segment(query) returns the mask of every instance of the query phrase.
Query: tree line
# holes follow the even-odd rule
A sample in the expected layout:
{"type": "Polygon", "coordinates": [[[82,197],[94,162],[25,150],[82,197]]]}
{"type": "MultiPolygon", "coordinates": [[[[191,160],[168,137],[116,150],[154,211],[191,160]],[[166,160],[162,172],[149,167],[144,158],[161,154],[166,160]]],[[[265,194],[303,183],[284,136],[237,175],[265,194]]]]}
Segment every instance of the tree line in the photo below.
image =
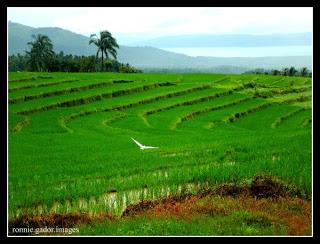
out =
{"type": "Polygon", "coordinates": [[[286,67],[281,70],[275,69],[268,70],[264,69],[259,69],[259,68],[254,70],[243,72],[246,74],[263,74],[270,75],[287,76],[297,76],[308,77],[312,77],[312,72],[306,67],[302,67],[301,69],[297,69],[294,67],[286,67]]]}
{"type": "Polygon", "coordinates": [[[44,72],[107,72],[136,73],[143,72],[128,64],[124,64],[117,61],[117,53],[116,48],[119,48],[115,38],[114,39],[109,31],[102,31],[99,38],[96,34],[91,35],[90,38],[89,45],[93,43],[97,47],[97,51],[96,55],[86,56],[79,56],[70,54],[66,55],[62,52],[56,54],[53,50],[53,46],[52,42],[48,36],[40,34],[36,35],[32,35],[33,40],[27,44],[30,46],[30,51],[26,51],[24,55],[18,54],[9,56],[8,65],[9,71],[21,71],[44,72]],[[99,61],[99,54],[101,54],[101,61],[99,61]],[[109,56],[113,56],[112,60],[109,56]]]}

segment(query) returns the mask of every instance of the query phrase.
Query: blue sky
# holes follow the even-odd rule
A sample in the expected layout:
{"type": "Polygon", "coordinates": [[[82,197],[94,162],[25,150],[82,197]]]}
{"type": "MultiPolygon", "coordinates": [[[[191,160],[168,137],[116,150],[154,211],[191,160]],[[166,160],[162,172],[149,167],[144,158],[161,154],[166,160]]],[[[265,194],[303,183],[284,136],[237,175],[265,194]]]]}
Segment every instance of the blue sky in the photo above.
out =
{"type": "Polygon", "coordinates": [[[119,38],[129,37],[134,38],[142,37],[147,38],[154,38],[159,36],[189,34],[265,34],[282,33],[305,32],[312,32],[312,22],[313,8],[300,7],[252,8],[238,7],[234,8],[196,7],[172,7],[168,8],[130,7],[86,7],[76,8],[70,7],[56,8],[10,7],[8,10],[8,20],[20,23],[34,27],[58,27],[70,30],[87,36],[91,34],[106,29],[110,31],[119,38]]]}

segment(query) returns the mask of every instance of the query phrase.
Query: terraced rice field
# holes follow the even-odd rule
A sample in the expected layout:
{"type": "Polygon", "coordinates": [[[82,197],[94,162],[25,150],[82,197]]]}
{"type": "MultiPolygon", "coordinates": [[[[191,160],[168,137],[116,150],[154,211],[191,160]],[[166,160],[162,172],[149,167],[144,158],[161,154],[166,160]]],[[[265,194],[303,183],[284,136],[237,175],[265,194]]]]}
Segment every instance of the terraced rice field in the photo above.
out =
{"type": "Polygon", "coordinates": [[[9,73],[9,88],[9,226],[41,225],[39,221],[31,222],[30,218],[51,218],[50,226],[60,216],[69,216],[74,226],[80,226],[80,234],[119,235],[257,235],[311,235],[311,219],[312,159],[311,143],[312,120],[312,82],[310,78],[298,77],[282,77],[263,75],[185,74],[128,74],[106,73],[87,74],[71,73],[9,73]],[[254,177],[268,175],[284,186],[291,198],[276,205],[272,200],[273,214],[284,207],[307,206],[301,211],[286,212],[286,216],[303,213],[300,232],[290,226],[290,218],[278,226],[265,213],[263,224],[268,223],[267,227],[256,221],[261,214],[256,216],[252,209],[236,209],[231,213],[206,211],[195,217],[195,206],[215,206],[225,201],[234,207],[233,201],[244,201],[241,197],[231,200],[217,200],[216,195],[197,199],[187,211],[182,210],[190,204],[190,200],[181,205],[182,215],[173,214],[172,209],[164,215],[159,206],[160,217],[147,211],[132,217],[122,217],[125,211],[142,202],[175,197],[180,200],[185,196],[198,196],[199,192],[208,192],[224,184],[247,187],[251,184],[251,192],[245,201],[259,203],[252,187],[254,177]],[[158,149],[140,150],[131,137],[146,145],[158,146],[158,149]],[[82,215],[94,221],[85,220],[82,215]],[[76,218],[84,221],[73,222],[76,218]],[[240,227],[234,226],[242,222],[240,227]]]}

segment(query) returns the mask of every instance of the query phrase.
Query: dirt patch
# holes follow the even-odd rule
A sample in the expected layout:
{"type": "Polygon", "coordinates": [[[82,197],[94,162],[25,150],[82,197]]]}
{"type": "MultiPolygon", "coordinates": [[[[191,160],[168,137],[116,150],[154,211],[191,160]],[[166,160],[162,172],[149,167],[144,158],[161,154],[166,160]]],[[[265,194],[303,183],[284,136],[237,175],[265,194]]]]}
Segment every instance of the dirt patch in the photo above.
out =
{"type": "Polygon", "coordinates": [[[271,198],[269,197],[276,198],[281,196],[285,196],[289,193],[285,191],[286,187],[275,179],[274,177],[266,175],[262,175],[264,176],[255,176],[253,180],[250,187],[251,195],[256,197],[259,198],[271,198]]]}
{"type": "MultiPolygon", "coordinates": [[[[262,174],[256,176],[252,179],[250,184],[244,184],[242,185],[238,183],[225,183],[218,186],[214,188],[210,194],[218,195],[223,197],[228,196],[232,196],[234,197],[239,196],[245,196],[257,198],[259,199],[264,198],[271,198],[275,199],[281,197],[296,197],[303,198],[303,194],[295,187],[287,184],[275,177],[267,174],[262,174]]],[[[305,198],[310,199],[307,195],[305,198]]]]}
{"type": "Polygon", "coordinates": [[[220,185],[214,189],[210,195],[218,195],[223,197],[228,196],[237,197],[235,196],[245,195],[249,196],[251,192],[250,191],[249,187],[239,186],[235,184],[231,183],[227,184],[227,183],[220,185]]]}
{"type": "MultiPolygon", "coordinates": [[[[122,217],[131,215],[135,215],[141,212],[143,212],[149,209],[156,208],[160,205],[166,206],[165,208],[171,209],[172,206],[175,206],[180,203],[190,202],[190,199],[200,199],[209,196],[217,196],[221,198],[231,197],[236,198],[242,198],[265,199],[276,200],[283,197],[293,197],[302,198],[303,196],[300,191],[292,186],[289,186],[282,182],[277,178],[267,174],[262,174],[254,177],[249,184],[231,183],[224,183],[215,187],[209,187],[200,189],[195,195],[190,193],[184,192],[174,196],[170,195],[166,198],[159,199],[155,200],[145,200],[136,204],[131,204],[127,206],[122,215],[122,217]]],[[[197,211],[192,208],[193,211],[197,211]]],[[[308,199],[310,197],[305,197],[308,199]]],[[[209,212],[213,210],[211,209],[209,212]]]]}
{"type": "Polygon", "coordinates": [[[144,200],[136,204],[132,204],[128,205],[126,209],[123,212],[121,216],[122,217],[126,216],[133,215],[142,211],[146,211],[144,210],[149,209],[155,207],[158,203],[158,201],[146,200],[144,200]]]}

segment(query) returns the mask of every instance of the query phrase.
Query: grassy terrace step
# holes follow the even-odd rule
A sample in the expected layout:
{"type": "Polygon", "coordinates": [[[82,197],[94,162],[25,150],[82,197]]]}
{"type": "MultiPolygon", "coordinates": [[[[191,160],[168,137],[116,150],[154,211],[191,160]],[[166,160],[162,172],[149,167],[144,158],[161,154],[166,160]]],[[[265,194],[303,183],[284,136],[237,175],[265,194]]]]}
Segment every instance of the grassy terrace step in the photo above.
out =
{"type": "Polygon", "coordinates": [[[276,85],[280,82],[284,81],[286,79],[283,77],[277,77],[277,78],[273,80],[270,84],[270,86],[274,86],[279,87],[276,85]]]}
{"type": "Polygon", "coordinates": [[[235,87],[219,93],[215,93],[211,95],[194,99],[192,100],[184,101],[180,102],[170,105],[156,109],[146,111],[142,113],[142,116],[149,115],[159,112],[175,108],[176,107],[192,105],[198,103],[206,102],[207,101],[218,98],[219,97],[230,95],[235,91],[240,91],[245,89],[250,86],[245,84],[245,85],[235,87]]]}
{"type": "MultiPolygon", "coordinates": [[[[37,131],[40,133],[45,126],[47,132],[55,132],[60,133],[66,131],[66,127],[61,124],[61,119],[63,122],[64,117],[68,117],[73,114],[77,114],[87,110],[89,111],[97,109],[97,111],[107,108],[118,106],[122,104],[134,103],[142,100],[143,99],[151,99],[156,96],[165,95],[172,93],[172,87],[168,86],[163,86],[156,89],[147,90],[142,92],[138,94],[129,94],[125,96],[115,97],[111,99],[97,101],[90,103],[80,105],[82,106],[68,107],[63,107],[41,112],[41,113],[32,114],[32,119],[33,123],[27,127],[29,129],[26,131],[37,131]],[[36,125],[40,124],[42,125],[40,128],[36,125]]],[[[175,86],[175,91],[187,97],[198,96],[202,96],[199,94],[208,94],[212,91],[211,87],[210,89],[197,90],[201,86],[190,83],[183,83],[175,86]]],[[[165,100],[178,100],[180,99],[179,96],[170,96],[165,98],[165,100]]],[[[154,101],[158,103],[164,101],[163,99],[154,101]]],[[[14,127],[15,125],[11,126],[14,127]]]]}
{"type": "Polygon", "coordinates": [[[9,82],[20,82],[31,81],[41,79],[51,79],[54,77],[50,76],[32,76],[34,77],[21,78],[19,79],[9,80],[9,82]]]}
{"type": "MultiPolygon", "coordinates": [[[[245,89],[254,87],[256,84],[251,81],[240,85],[235,86],[226,91],[221,92],[212,94],[213,95],[199,97],[194,99],[176,103],[158,108],[157,110],[148,110],[150,111],[140,113],[139,115],[144,122],[148,125],[147,121],[144,117],[145,115],[149,115],[155,112],[159,112],[165,110],[172,109],[176,107],[190,105],[207,101],[223,96],[228,95],[235,91],[240,91],[245,89]]],[[[174,93],[171,93],[144,100],[138,101],[132,104],[133,103],[122,105],[116,106],[112,108],[106,109],[101,110],[107,112],[120,110],[129,109],[138,105],[153,103],[160,100],[166,99],[172,97],[179,96],[200,90],[212,88],[210,85],[205,85],[203,86],[197,87],[174,93]]],[[[61,126],[71,132],[72,130],[66,126],[66,123],[76,118],[88,115],[99,112],[96,108],[85,111],[82,111],[63,118],[60,121],[61,126]]]]}
{"type": "Polygon", "coordinates": [[[120,111],[123,110],[130,108],[135,107],[139,105],[146,104],[165,99],[172,97],[184,95],[190,93],[207,89],[209,89],[212,87],[209,85],[201,85],[203,86],[198,86],[175,92],[168,93],[148,98],[129,103],[117,105],[112,107],[96,109],[96,108],[79,112],[63,117],[60,121],[61,127],[66,128],[70,133],[70,129],[68,129],[67,128],[66,124],[72,120],[76,118],[95,113],[100,112],[120,111]]]}
{"type": "MultiPolygon", "coordinates": [[[[138,74],[134,75],[128,74],[123,73],[123,74],[108,72],[83,73],[78,73],[58,72],[54,72],[50,73],[46,72],[23,72],[19,73],[9,72],[9,81],[18,79],[27,78],[35,76],[51,76],[55,78],[53,79],[63,79],[63,78],[67,79],[71,78],[80,79],[99,79],[103,80],[108,79],[128,79],[128,77],[133,78],[137,77],[137,79],[139,79],[143,78],[147,80],[151,77],[155,78],[154,77],[153,75],[143,74],[138,74]]],[[[163,79],[176,79],[180,76],[177,74],[172,74],[168,75],[158,75],[159,81],[163,81],[163,79]]]]}
{"type": "Polygon", "coordinates": [[[298,107],[302,107],[309,110],[312,110],[312,99],[307,99],[304,101],[299,101],[295,103],[291,104],[294,106],[298,107]]]}
{"type": "Polygon", "coordinates": [[[185,121],[193,119],[194,117],[199,115],[200,114],[209,112],[217,110],[222,109],[239,104],[251,100],[249,99],[254,99],[251,97],[246,97],[241,99],[235,100],[231,102],[219,105],[214,105],[214,106],[198,110],[191,112],[178,119],[175,123],[173,127],[176,128],[178,124],[179,124],[185,121]]]}
{"type": "Polygon", "coordinates": [[[102,124],[106,126],[107,126],[117,120],[125,118],[129,115],[126,114],[121,114],[116,116],[103,121],[102,124]]]}
{"type": "Polygon", "coordinates": [[[11,80],[15,80],[28,78],[40,75],[45,75],[45,73],[33,72],[8,72],[8,78],[9,82],[11,80]]]}
{"type": "MultiPolygon", "coordinates": [[[[135,145],[130,142],[130,138],[124,140],[116,143],[119,148],[118,150],[120,150],[119,153],[121,153],[121,144],[123,144],[125,148],[126,147],[130,146],[129,149],[130,149],[132,145],[132,152],[129,153],[133,153],[136,149],[135,145]]],[[[97,138],[97,143],[104,142],[103,147],[104,148],[108,148],[108,139],[103,136],[101,136],[101,141],[100,138],[97,138]]],[[[132,160],[129,162],[119,162],[119,167],[120,165],[125,166],[126,164],[126,167],[132,168],[133,161],[132,160]]],[[[156,166],[157,164],[156,162],[160,160],[156,157],[152,159],[148,159],[153,161],[156,160],[155,163],[153,164],[149,164],[144,166],[147,167],[147,168],[156,166]]],[[[84,167],[83,166],[87,168],[90,167],[91,163],[89,165],[86,160],[82,160],[84,164],[80,167],[84,167]]],[[[223,133],[220,139],[219,134],[215,133],[215,136],[219,136],[217,138],[217,140],[220,140],[224,138],[226,133],[223,133]]],[[[113,165],[105,164],[99,166],[110,167],[116,167],[117,169],[117,164],[113,165]]],[[[87,171],[86,175],[90,175],[90,171],[92,173],[100,173],[95,171],[94,169],[89,169],[91,170],[87,171]]],[[[46,171],[46,167],[48,166],[52,171],[55,164],[51,165],[48,165],[42,169],[46,171]]],[[[79,171],[72,171],[76,174],[74,177],[78,177],[76,175],[79,174],[81,174],[81,170],[79,168],[79,171]]],[[[81,159],[79,157],[75,155],[76,158],[74,159],[70,159],[67,161],[74,161],[73,165],[75,163],[76,163],[75,159],[77,158],[81,159]]],[[[222,150],[220,146],[219,145],[218,149],[216,144],[214,147],[217,151],[222,150]]],[[[64,164],[66,168],[64,169],[68,171],[72,170],[70,167],[70,170],[67,166],[69,163],[65,164],[64,164]]],[[[26,163],[26,167],[29,163],[31,167],[32,166],[32,162],[27,163],[28,159],[27,157],[26,160],[24,160],[26,163]]],[[[152,156],[154,155],[146,153],[144,157],[154,157],[152,156]]],[[[19,175],[27,173],[25,171],[21,171],[19,175]]],[[[51,178],[55,180],[58,180],[57,176],[55,177],[50,177],[51,178]]],[[[171,144],[175,145],[178,142],[172,143],[166,142],[170,145],[171,144]]],[[[197,148],[193,148],[192,151],[196,152],[197,150],[197,148]]],[[[95,157],[93,157],[90,162],[96,160],[95,157]]],[[[135,167],[140,168],[141,168],[138,163],[135,167]]],[[[59,168],[57,168],[53,170],[59,172],[59,168]]],[[[174,161],[178,160],[177,159],[176,157],[174,160],[172,160],[175,165],[174,161]]],[[[204,155],[204,157],[208,157],[210,155],[204,155]]],[[[113,152],[115,156],[117,153],[117,152],[113,152]]],[[[46,161],[46,159],[44,159],[43,163],[45,163],[46,161]]],[[[42,163],[43,162],[37,162],[41,165],[42,163]]],[[[63,177],[59,177],[59,179],[63,179],[63,177]]],[[[249,135],[247,133],[246,139],[249,135]]],[[[54,157],[58,157],[60,155],[57,155],[54,157]]],[[[75,144],[81,144],[79,142],[75,144]]],[[[121,169],[125,170],[125,167],[121,169]]],[[[48,175],[46,179],[48,179],[49,176],[48,175]]],[[[56,150],[57,149],[51,148],[54,150],[56,150]]],[[[105,173],[108,172],[110,171],[105,171],[105,173]]],[[[137,162],[139,161],[137,157],[137,162]]],[[[83,143],[84,145],[87,143],[83,143]]],[[[23,184],[23,180],[21,183],[23,184]]],[[[189,159],[191,160],[190,156],[189,159]]],[[[280,135],[279,135],[280,137],[282,136],[280,135]]],[[[81,147],[83,148],[82,150],[85,148],[81,147]]],[[[113,173],[111,172],[110,172],[111,174],[113,173]]]]}
{"type": "MultiPolygon", "coordinates": [[[[94,88],[87,90],[85,90],[70,94],[62,94],[51,97],[46,97],[40,98],[35,101],[31,100],[16,104],[12,104],[11,109],[15,112],[21,110],[25,110],[33,107],[37,107],[42,105],[49,104],[66,100],[69,100],[75,98],[79,98],[84,97],[88,95],[92,95],[115,91],[117,90],[130,88],[144,85],[158,83],[156,82],[147,82],[137,81],[139,82],[124,83],[108,86],[98,88],[94,88]]],[[[29,91],[25,93],[23,91],[17,96],[25,96],[21,94],[30,95],[35,95],[41,93],[42,88],[35,88],[39,91],[36,93],[30,93],[29,91]]],[[[91,80],[93,81],[88,81],[88,85],[100,82],[112,81],[110,80],[91,80]]],[[[44,88],[45,92],[50,92],[60,90],[55,87],[48,87],[49,90],[46,90],[48,88],[44,88]]],[[[85,85],[86,80],[79,80],[77,83],[79,82],[81,86],[85,85]]],[[[70,88],[74,86],[76,87],[78,85],[72,84],[70,88]]],[[[57,86],[66,86],[64,84],[63,84],[57,86]]]]}
{"type": "Polygon", "coordinates": [[[288,119],[293,116],[296,115],[296,114],[306,110],[305,108],[299,108],[295,110],[285,114],[285,115],[282,116],[277,118],[272,124],[271,127],[274,128],[278,127],[283,121],[288,119]]]}
{"type": "Polygon", "coordinates": [[[43,84],[42,85],[54,83],[61,81],[68,80],[76,80],[85,79],[82,77],[76,76],[72,76],[51,74],[53,78],[47,79],[46,80],[45,76],[42,76],[45,78],[31,79],[26,79],[25,81],[15,82],[11,82],[9,78],[8,85],[9,89],[18,89],[21,87],[37,85],[43,84]]]}
{"type": "MultiPolygon", "coordinates": [[[[93,75],[86,73],[79,74],[81,73],[76,73],[56,72],[10,72],[8,73],[8,77],[9,83],[14,80],[18,80],[32,78],[36,78],[35,82],[39,80],[38,79],[37,77],[52,77],[52,79],[63,79],[71,78],[76,78],[80,77],[83,78],[93,75]]],[[[51,79],[48,79],[48,82],[50,82],[51,79]]]]}
{"type": "MultiPolygon", "coordinates": [[[[178,124],[179,124],[185,121],[193,119],[196,116],[200,115],[200,114],[209,112],[225,108],[226,107],[233,106],[239,103],[240,103],[244,102],[252,98],[245,98],[245,99],[237,101],[230,102],[222,105],[214,106],[197,110],[178,118],[173,126],[175,129],[178,124]]],[[[248,110],[238,112],[224,119],[224,121],[228,121],[232,122],[244,115],[254,112],[263,108],[266,108],[274,104],[273,102],[266,102],[263,104],[261,104],[255,107],[248,110]]],[[[289,98],[286,102],[292,103],[290,102],[301,101],[305,98],[297,97],[293,98],[289,98]]],[[[293,93],[297,92],[297,90],[291,89],[290,91],[285,93],[293,92],[293,93]]],[[[260,96],[253,96],[253,98],[258,97],[260,96]]]]}
{"type": "Polygon", "coordinates": [[[250,97],[252,98],[244,101],[239,100],[239,104],[235,101],[235,104],[233,104],[234,101],[227,102],[225,103],[226,107],[210,110],[203,113],[197,113],[191,117],[185,120],[178,123],[179,127],[179,130],[183,130],[188,131],[192,130],[192,128],[201,128],[210,129],[214,127],[226,124],[228,121],[228,117],[236,113],[247,110],[253,107],[259,106],[267,102],[263,99],[250,97]]]}
{"type": "Polygon", "coordinates": [[[14,127],[12,128],[10,128],[10,132],[16,133],[21,131],[23,127],[28,126],[26,125],[30,124],[31,120],[30,122],[30,118],[25,116],[22,120],[18,121],[14,127]]]}
{"type": "Polygon", "coordinates": [[[255,131],[255,133],[259,132],[260,133],[272,133],[271,131],[273,130],[270,125],[275,121],[275,119],[281,116],[286,113],[296,110],[296,106],[293,104],[288,104],[274,103],[273,105],[260,110],[250,114],[248,114],[240,119],[231,124],[237,128],[241,129],[245,129],[249,131],[255,131]]]}
{"type": "Polygon", "coordinates": [[[309,118],[305,118],[303,122],[301,123],[300,127],[303,128],[307,127],[307,126],[311,125],[312,121],[312,119],[310,116],[309,118]]]}
{"type": "MultiPolygon", "coordinates": [[[[215,88],[205,89],[197,91],[189,92],[191,87],[187,88],[187,85],[183,90],[180,84],[179,86],[181,91],[186,90],[188,93],[177,96],[173,96],[165,97],[163,99],[152,101],[154,102],[142,104],[138,106],[134,106],[123,111],[126,113],[125,119],[133,119],[132,116],[139,120],[138,124],[132,124],[132,128],[140,125],[140,129],[144,128],[146,127],[141,126],[141,119],[144,120],[144,117],[140,116],[144,112],[151,109],[161,108],[184,101],[188,101],[208,96],[223,91],[224,89],[215,88]],[[130,116],[130,118],[127,117],[130,116]]],[[[109,116],[110,110],[107,115],[105,112],[98,112],[94,115],[86,116],[89,118],[82,117],[78,123],[73,121],[70,128],[83,129],[91,128],[96,126],[108,116],[109,116]],[[81,124],[83,126],[78,126],[81,124]]],[[[168,94],[170,90],[168,88],[166,93],[165,90],[155,92],[157,91],[153,91],[153,95],[149,94],[144,94],[144,97],[140,96],[141,99],[151,99],[155,96],[164,95],[168,94]]],[[[126,101],[122,99],[122,100],[117,101],[118,105],[129,103],[127,102],[133,103],[138,101],[137,99],[129,101],[126,96],[126,101]]],[[[115,106],[116,104],[113,99],[113,103],[108,106],[115,106]]],[[[111,122],[118,121],[116,119],[111,122]]],[[[123,119],[125,118],[117,118],[119,119],[123,119]]]]}
{"type": "Polygon", "coordinates": [[[308,95],[302,94],[303,95],[298,94],[300,95],[297,94],[297,95],[293,97],[289,97],[283,96],[281,100],[275,101],[275,102],[287,104],[296,103],[303,103],[307,101],[310,101],[312,97],[312,95],[308,95]]]}
{"type": "MultiPolygon", "coordinates": [[[[177,162],[160,166],[155,165],[151,165],[149,169],[143,168],[133,168],[129,171],[124,171],[119,174],[115,175],[111,172],[106,172],[106,174],[102,174],[86,175],[80,178],[75,176],[74,178],[63,179],[59,179],[52,177],[50,179],[44,186],[49,187],[56,183],[57,179],[59,182],[59,184],[77,184],[82,182],[80,181],[85,181],[88,185],[90,181],[100,183],[106,184],[104,183],[111,180],[128,180],[137,179],[140,174],[150,174],[154,177],[157,177],[158,174],[166,174],[168,177],[168,174],[174,174],[170,170],[175,170],[182,166],[187,166],[194,170],[198,166],[208,169],[213,166],[217,167],[224,166],[230,166],[227,160],[223,158],[224,152],[219,149],[209,147],[207,148],[202,148],[202,151],[209,155],[210,154],[215,154],[217,158],[215,159],[216,161],[208,163],[204,160],[196,161],[190,160],[190,162],[185,162],[185,159],[191,157],[195,158],[197,154],[201,153],[197,147],[196,150],[188,149],[180,151],[174,151],[178,155],[172,155],[173,153],[169,151],[159,152],[159,156],[164,157],[173,156],[177,159],[179,159],[179,162],[177,162]]],[[[22,185],[15,186],[16,189],[22,189],[27,186],[27,187],[34,188],[38,187],[37,182],[31,183],[31,182],[24,186],[22,185]]],[[[116,117],[115,115],[114,117],[105,121],[106,123],[116,117]]]]}
{"type": "Polygon", "coordinates": [[[40,88],[54,86],[61,84],[67,84],[72,83],[80,80],[76,79],[68,79],[66,80],[61,80],[52,82],[38,83],[38,84],[33,82],[29,84],[21,86],[13,87],[9,88],[9,95],[10,95],[15,92],[19,91],[23,94],[27,91],[24,91],[29,89],[36,88],[40,88]]]}
{"type": "Polygon", "coordinates": [[[305,92],[295,93],[289,93],[281,95],[275,95],[268,98],[265,100],[277,102],[282,102],[284,100],[292,99],[292,101],[297,100],[295,99],[300,98],[300,101],[297,101],[301,104],[303,104],[303,101],[309,101],[312,97],[313,96],[309,94],[311,93],[309,90],[305,92]]]}
{"type": "Polygon", "coordinates": [[[245,85],[247,89],[247,87],[249,87],[253,88],[254,87],[261,87],[259,86],[265,87],[265,84],[259,83],[256,82],[257,78],[253,77],[241,77],[243,78],[235,77],[230,77],[222,79],[221,82],[217,82],[215,83],[217,87],[224,88],[232,88],[232,87],[245,85]]]}
{"type": "Polygon", "coordinates": [[[8,122],[9,130],[11,130],[15,127],[18,122],[24,118],[24,116],[15,114],[16,113],[11,113],[9,110],[8,115],[8,122]]]}
{"type": "Polygon", "coordinates": [[[223,121],[228,122],[234,122],[236,120],[241,118],[241,117],[254,112],[272,105],[271,101],[270,103],[266,102],[250,108],[249,109],[238,112],[235,113],[224,119],[223,121]]]}
{"type": "Polygon", "coordinates": [[[284,78],[273,84],[279,87],[288,87],[292,85],[294,85],[293,86],[306,84],[311,85],[311,80],[310,78],[300,77],[284,77],[284,78]]]}
{"type": "Polygon", "coordinates": [[[284,94],[295,93],[311,92],[311,87],[309,86],[304,86],[302,87],[298,87],[280,88],[261,88],[255,89],[254,94],[255,97],[268,98],[273,96],[286,95],[284,94]]]}
{"type": "Polygon", "coordinates": [[[51,89],[47,91],[40,89],[37,91],[33,89],[30,93],[30,95],[26,95],[29,93],[24,92],[24,95],[22,96],[15,94],[15,97],[9,99],[9,104],[13,104],[15,103],[22,102],[30,100],[42,98],[46,97],[72,93],[91,89],[100,88],[107,86],[109,86],[115,84],[120,84],[133,82],[134,81],[120,80],[116,80],[112,81],[102,81],[104,82],[99,81],[91,82],[87,81],[77,82],[77,86],[74,86],[70,87],[69,84],[64,84],[64,86],[54,87],[55,91],[51,89]],[[63,89],[58,89],[58,88],[62,88],[63,89]],[[80,84],[83,83],[82,85],[80,84]]]}
{"type": "Polygon", "coordinates": [[[175,84],[173,83],[167,82],[159,83],[155,82],[155,83],[139,86],[134,87],[121,90],[116,90],[112,92],[101,93],[100,89],[96,89],[98,94],[94,95],[81,96],[83,94],[79,94],[80,98],[69,99],[62,101],[45,105],[30,109],[24,110],[17,112],[19,114],[30,114],[55,108],[60,107],[66,107],[75,106],[100,100],[114,97],[126,95],[132,93],[137,93],[145,90],[152,89],[163,86],[171,86],[175,84]]]}
{"type": "MultiPolygon", "coordinates": [[[[196,111],[209,109],[217,106],[219,107],[221,105],[220,109],[218,108],[217,111],[223,110],[227,108],[223,108],[225,104],[234,103],[232,102],[238,103],[232,106],[250,103],[251,99],[247,94],[235,93],[228,96],[224,96],[217,98],[214,100],[202,103],[186,106],[177,107],[171,110],[152,114],[147,117],[148,121],[153,128],[158,128],[174,130],[181,124],[181,118],[187,115],[196,111]],[[243,99],[243,101],[239,101],[243,99]]],[[[189,128],[185,130],[185,128],[178,128],[180,132],[184,131],[188,132],[192,132],[192,129],[189,128]]],[[[206,111],[209,113],[211,111],[206,111]]]]}
{"type": "Polygon", "coordinates": [[[62,78],[64,79],[58,78],[54,78],[46,80],[44,79],[31,81],[20,83],[9,83],[8,85],[9,89],[9,95],[14,92],[18,92],[23,93],[24,91],[28,91],[29,89],[41,87],[48,87],[57,85],[65,83],[71,83],[75,81],[77,81],[80,79],[76,79],[72,77],[70,79],[62,78]]]}
{"type": "MultiPolygon", "coordinates": [[[[159,82],[174,81],[179,81],[181,75],[174,74],[166,75],[157,75],[157,76],[146,74],[124,74],[104,72],[105,73],[52,73],[53,79],[36,80],[21,82],[12,82],[14,83],[8,82],[9,89],[19,88],[20,87],[40,84],[44,84],[43,85],[65,80],[87,80],[88,82],[93,81],[122,80],[142,81],[149,82],[155,81],[159,82]],[[156,80],[154,79],[156,76],[156,80]]],[[[17,75],[19,76],[14,75],[14,77],[10,72],[9,76],[9,80],[13,79],[24,78],[23,76],[17,75]]],[[[211,76],[213,80],[221,77],[223,75],[215,75],[211,76]]],[[[44,73],[40,73],[45,76],[49,74],[44,73]]]]}
{"type": "MultiPolygon", "coordinates": [[[[279,130],[290,130],[294,129],[299,130],[311,130],[311,113],[312,113],[311,109],[306,108],[305,110],[293,116],[288,119],[283,121],[277,128],[279,130]],[[305,123],[306,119],[308,119],[308,124],[306,125],[302,124],[305,123]]],[[[312,138],[309,139],[312,140],[312,138]]]]}
{"type": "MultiPolygon", "coordinates": [[[[155,165],[148,169],[144,168],[133,168],[129,171],[124,171],[119,174],[115,175],[109,172],[107,174],[89,175],[83,176],[80,178],[78,177],[66,179],[58,179],[59,184],[78,184],[82,181],[87,182],[84,184],[89,184],[89,182],[93,182],[104,183],[111,180],[120,180],[118,179],[124,180],[124,179],[128,180],[137,179],[140,174],[150,174],[154,177],[157,177],[158,174],[168,174],[168,170],[172,169],[176,169],[182,166],[189,166],[194,168],[196,165],[200,165],[204,167],[209,167],[212,165],[219,166],[218,161],[213,163],[208,164],[204,161],[194,162],[196,161],[186,162],[180,161],[182,162],[172,164],[168,164],[163,166],[159,166],[155,165]],[[103,180],[103,182],[100,181],[103,180]]],[[[56,184],[57,178],[52,178],[43,186],[49,187],[53,185],[51,184],[56,184]]],[[[39,187],[37,183],[32,183],[30,182],[24,185],[33,189],[39,187]]],[[[183,152],[187,152],[186,154],[182,153],[181,155],[185,155],[189,157],[194,155],[197,151],[192,152],[191,150],[183,151],[183,152]]],[[[210,153],[213,152],[217,153],[217,150],[208,148],[205,151],[210,153]]],[[[14,189],[22,189],[25,187],[22,185],[17,185],[14,189]]],[[[160,152],[161,156],[166,156],[170,152],[160,152]]],[[[115,117],[114,117],[103,122],[107,123],[115,117]]],[[[224,165],[222,162],[220,166],[224,165]]]]}
{"type": "Polygon", "coordinates": [[[210,100],[215,99],[219,97],[230,95],[232,94],[233,90],[229,90],[218,93],[217,93],[207,96],[194,99],[185,101],[183,101],[166,106],[155,109],[150,110],[142,112],[141,114],[142,116],[146,116],[163,111],[172,109],[178,107],[182,106],[186,106],[195,104],[209,101],[210,100]]]}
{"type": "Polygon", "coordinates": [[[157,108],[158,113],[152,113],[147,116],[142,116],[145,110],[139,111],[125,111],[132,115],[124,120],[118,121],[111,126],[115,127],[119,127],[124,129],[126,124],[132,124],[131,131],[132,129],[142,131],[146,129],[141,123],[142,122],[148,127],[153,129],[160,130],[168,130],[166,129],[174,130],[177,119],[184,115],[189,111],[193,111],[202,108],[210,107],[213,104],[217,105],[218,104],[224,103],[229,100],[242,98],[246,95],[235,93],[230,95],[217,97],[213,100],[209,100],[203,99],[202,102],[198,102],[192,103],[195,99],[185,100],[181,106],[171,106],[176,104],[175,103],[162,107],[157,108]],[[167,108],[170,107],[170,109],[167,108]]]}
{"type": "Polygon", "coordinates": [[[269,85],[271,85],[283,78],[284,77],[275,76],[271,76],[267,75],[265,76],[259,77],[256,81],[257,83],[261,83],[269,85]]]}
{"type": "MultiPolygon", "coordinates": [[[[226,121],[233,122],[248,114],[253,113],[261,109],[263,109],[273,105],[275,103],[273,102],[266,102],[262,104],[261,104],[243,111],[238,112],[233,114],[223,120],[226,121]]],[[[287,104],[299,101],[306,101],[304,100],[309,99],[308,97],[304,98],[299,97],[297,98],[293,98],[285,100],[284,100],[280,103],[287,104]]],[[[298,113],[299,112],[302,111],[304,108],[303,109],[299,109],[298,113]]],[[[291,116],[291,112],[288,116],[289,117],[291,116]]],[[[281,120],[281,121],[285,118],[279,120],[281,120]]],[[[277,125],[277,122],[276,123],[277,125]]]]}

